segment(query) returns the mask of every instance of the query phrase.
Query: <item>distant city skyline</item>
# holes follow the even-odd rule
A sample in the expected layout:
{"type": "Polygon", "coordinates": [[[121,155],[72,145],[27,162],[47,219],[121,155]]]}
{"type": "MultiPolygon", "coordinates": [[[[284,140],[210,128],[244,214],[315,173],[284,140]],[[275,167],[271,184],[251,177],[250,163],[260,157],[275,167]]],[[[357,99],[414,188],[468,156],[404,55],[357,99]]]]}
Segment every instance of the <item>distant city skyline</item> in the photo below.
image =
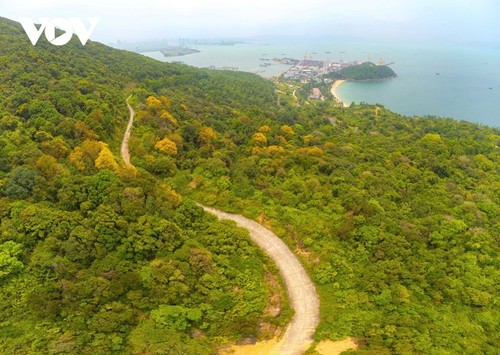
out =
{"type": "Polygon", "coordinates": [[[378,0],[310,0],[306,1],[288,0],[194,0],[172,1],[148,0],[112,0],[108,1],[96,0],[75,1],[57,0],[20,0],[3,3],[0,15],[17,21],[23,17],[32,17],[35,21],[40,17],[98,17],[100,21],[90,39],[107,43],[121,41],[129,42],[180,38],[246,38],[259,36],[342,37],[353,37],[365,40],[379,41],[478,42],[500,42],[500,2],[493,0],[378,0]]]}

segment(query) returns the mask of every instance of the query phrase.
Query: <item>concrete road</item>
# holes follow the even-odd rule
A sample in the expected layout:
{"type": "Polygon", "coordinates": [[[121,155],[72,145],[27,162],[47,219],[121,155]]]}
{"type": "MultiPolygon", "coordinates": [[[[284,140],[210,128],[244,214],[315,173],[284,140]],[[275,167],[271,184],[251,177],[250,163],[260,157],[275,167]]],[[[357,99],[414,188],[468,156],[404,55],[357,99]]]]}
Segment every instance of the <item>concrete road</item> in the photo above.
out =
{"type": "Polygon", "coordinates": [[[277,265],[285,284],[292,308],[295,310],[295,314],[277,348],[273,353],[278,354],[294,355],[304,353],[309,347],[312,341],[312,337],[319,322],[319,300],[314,286],[311,280],[297,258],[283,241],[272,232],[259,224],[251,220],[240,215],[226,213],[209,207],[204,206],[199,204],[205,211],[215,215],[220,219],[232,220],[239,226],[247,229],[250,233],[250,238],[265,251],[277,265]]]}

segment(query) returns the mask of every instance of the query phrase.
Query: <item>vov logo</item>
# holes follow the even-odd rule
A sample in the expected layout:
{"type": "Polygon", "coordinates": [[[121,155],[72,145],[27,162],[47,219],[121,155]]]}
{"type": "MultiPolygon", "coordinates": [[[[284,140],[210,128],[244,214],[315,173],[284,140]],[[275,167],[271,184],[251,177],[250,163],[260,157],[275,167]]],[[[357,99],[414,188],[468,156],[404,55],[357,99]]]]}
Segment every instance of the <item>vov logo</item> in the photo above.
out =
{"type": "Polygon", "coordinates": [[[45,36],[50,43],[57,46],[62,46],[68,43],[72,39],[73,33],[77,35],[82,45],[85,45],[96,26],[99,18],[92,17],[87,19],[90,23],[90,25],[87,29],[82,20],[78,18],[70,18],[66,19],[62,18],[39,18],[40,27],[37,29],[34,21],[30,18],[24,18],[20,19],[20,22],[30,40],[33,45],[36,45],[43,31],[45,31],[45,36]],[[65,32],[57,37],[56,36],[56,28],[57,28],[65,32]]]}

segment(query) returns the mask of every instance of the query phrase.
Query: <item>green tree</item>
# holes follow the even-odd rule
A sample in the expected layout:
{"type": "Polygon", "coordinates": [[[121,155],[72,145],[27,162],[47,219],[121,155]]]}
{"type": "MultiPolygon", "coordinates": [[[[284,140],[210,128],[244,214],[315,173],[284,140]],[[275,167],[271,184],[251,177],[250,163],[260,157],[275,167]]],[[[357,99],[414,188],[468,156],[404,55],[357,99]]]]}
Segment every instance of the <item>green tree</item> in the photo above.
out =
{"type": "Polygon", "coordinates": [[[0,281],[10,275],[19,273],[23,269],[24,265],[18,258],[22,252],[22,245],[11,241],[7,241],[7,242],[0,244],[0,281]]]}
{"type": "Polygon", "coordinates": [[[5,189],[6,193],[9,198],[18,199],[25,199],[31,195],[36,184],[36,180],[37,174],[32,170],[28,168],[24,167],[16,167],[12,172],[8,182],[5,189]]]}
{"type": "Polygon", "coordinates": [[[152,311],[151,314],[152,319],[158,324],[179,331],[184,331],[201,320],[202,316],[201,310],[193,308],[189,308],[180,306],[162,305],[157,309],[152,311]]]}

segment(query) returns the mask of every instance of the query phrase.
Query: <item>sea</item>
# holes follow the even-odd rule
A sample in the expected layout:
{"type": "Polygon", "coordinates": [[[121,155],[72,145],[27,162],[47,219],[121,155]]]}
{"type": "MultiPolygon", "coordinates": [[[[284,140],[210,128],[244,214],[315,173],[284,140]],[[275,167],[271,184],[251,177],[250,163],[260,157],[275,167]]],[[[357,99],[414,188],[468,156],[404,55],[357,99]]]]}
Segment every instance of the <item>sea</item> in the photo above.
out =
{"type": "Polygon", "coordinates": [[[259,38],[232,45],[209,44],[188,46],[201,52],[177,57],[165,57],[159,52],[147,52],[142,54],[165,62],[180,62],[203,68],[228,68],[255,73],[268,79],[287,70],[290,66],[274,63],[273,58],[290,58],[299,59],[306,58],[339,62],[362,61],[389,64],[398,76],[394,79],[375,82],[348,82],[339,87],[338,93],[344,102],[380,104],[393,111],[408,116],[436,116],[468,121],[494,127],[500,127],[500,46],[479,44],[429,44],[380,43],[343,39],[303,39],[259,38]]]}

